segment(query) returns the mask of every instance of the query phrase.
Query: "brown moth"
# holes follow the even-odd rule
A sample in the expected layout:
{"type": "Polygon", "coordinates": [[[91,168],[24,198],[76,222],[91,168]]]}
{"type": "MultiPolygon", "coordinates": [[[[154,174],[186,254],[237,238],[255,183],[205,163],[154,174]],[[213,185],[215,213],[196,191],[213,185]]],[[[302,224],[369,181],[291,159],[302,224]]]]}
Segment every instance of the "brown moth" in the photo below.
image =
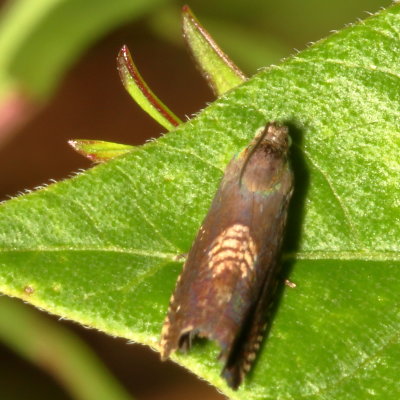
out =
{"type": "Polygon", "coordinates": [[[209,211],[195,239],[177,283],[163,327],[161,339],[161,356],[164,360],[175,350],[189,350],[194,336],[203,337],[217,342],[221,349],[219,358],[224,364],[222,374],[230,387],[237,389],[251,365],[259,348],[268,313],[274,299],[274,293],[278,282],[279,258],[289,202],[293,189],[293,175],[290,169],[288,158],[289,140],[287,127],[271,122],[259,132],[249,146],[230,160],[209,211]]]}

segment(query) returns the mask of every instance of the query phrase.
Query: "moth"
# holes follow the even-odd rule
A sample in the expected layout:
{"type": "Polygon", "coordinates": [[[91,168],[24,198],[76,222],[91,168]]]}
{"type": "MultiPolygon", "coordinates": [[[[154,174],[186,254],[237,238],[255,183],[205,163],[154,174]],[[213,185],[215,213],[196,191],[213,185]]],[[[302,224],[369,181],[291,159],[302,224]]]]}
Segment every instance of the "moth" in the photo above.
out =
{"type": "Polygon", "coordinates": [[[171,298],[168,313],[162,329],[161,340],[161,358],[165,359],[176,350],[188,351],[195,336],[215,341],[221,349],[219,357],[224,366],[221,374],[233,390],[238,388],[256,356],[268,318],[268,311],[273,303],[280,267],[279,258],[289,202],[293,191],[293,175],[288,161],[289,139],[287,127],[271,122],[259,130],[252,142],[230,161],[208,213],[199,230],[177,282],[175,291],[171,298]]]}

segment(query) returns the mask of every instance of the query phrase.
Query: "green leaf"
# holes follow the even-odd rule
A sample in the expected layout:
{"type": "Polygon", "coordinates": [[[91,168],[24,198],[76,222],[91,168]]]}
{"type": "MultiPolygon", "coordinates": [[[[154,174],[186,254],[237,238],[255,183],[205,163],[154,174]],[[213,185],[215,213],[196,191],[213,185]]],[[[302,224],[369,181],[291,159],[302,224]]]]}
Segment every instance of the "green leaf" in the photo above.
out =
{"type": "Polygon", "coordinates": [[[253,370],[237,393],[230,391],[219,376],[221,366],[216,359],[218,352],[212,345],[194,347],[189,354],[173,356],[177,361],[209,381],[233,399],[355,399],[359,398],[396,399],[400,396],[399,371],[400,352],[399,337],[400,226],[399,222],[400,78],[400,4],[331,36],[278,66],[266,69],[220,98],[195,118],[158,140],[71,179],[4,203],[0,210],[0,290],[6,294],[24,298],[24,288],[28,286],[34,290],[28,301],[49,311],[115,335],[122,336],[157,348],[161,328],[176,279],[182,264],[175,256],[187,252],[209,206],[226,164],[233,155],[247,144],[259,127],[273,119],[289,125],[292,140],[292,161],[295,174],[295,191],[290,210],[285,257],[295,289],[285,288],[269,335],[253,370]]]}
{"type": "Polygon", "coordinates": [[[135,146],[127,145],[111,142],[96,140],[74,139],[76,140],[69,140],[68,143],[79,153],[94,162],[104,162],[127,153],[135,149],[135,146]]]}
{"type": "Polygon", "coordinates": [[[118,69],[122,83],[135,102],[157,122],[168,130],[172,130],[183,122],[173,114],[166,105],[153,93],[140,74],[132,59],[131,55],[127,46],[123,46],[120,51],[117,57],[117,61],[118,69]]]}
{"type": "Polygon", "coordinates": [[[222,94],[246,80],[246,77],[227,55],[222,51],[210,35],[199,22],[188,6],[184,6],[182,10],[182,21],[184,37],[189,47],[200,70],[212,89],[215,95],[218,96],[222,94]]]}

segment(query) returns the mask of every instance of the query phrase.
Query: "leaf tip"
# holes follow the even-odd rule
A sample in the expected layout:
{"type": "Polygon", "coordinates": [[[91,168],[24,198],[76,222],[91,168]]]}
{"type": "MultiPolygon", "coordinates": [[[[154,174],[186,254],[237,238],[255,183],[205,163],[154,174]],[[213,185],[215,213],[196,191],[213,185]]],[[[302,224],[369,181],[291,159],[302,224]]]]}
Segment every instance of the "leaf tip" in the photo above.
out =
{"type": "Polygon", "coordinates": [[[202,26],[188,5],[182,6],[182,24],[183,36],[190,50],[199,69],[205,78],[207,82],[217,97],[225,92],[241,83],[247,79],[245,75],[221,49],[206,29],[202,26]]]}
{"type": "Polygon", "coordinates": [[[76,151],[93,162],[98,163],[105,162],[113,158],[126,154],[136,148],[134,146],[110,142],[98,140],[86,139],[75,139],[70,141],[69,139],[68,144],[76,151]]]}
{"type": "Polygon", "coordinates": [[[91,140],[72,139],[67,141],[67,142],[76,152],[92,161],[93,162],[99,162],[101,161],[97,159],[96,154],[92,153],[93,152],[88,151],[88,147],[97,141],[91,140]]]}
{"type": "Polygon", "coordinates": [[[191,12],[191,11],[190,7],[186,4],[185,3],[182,7],[182,13],[185,14],[190,14],[191,12]]]}
{"type": "Polygon", "coordinates": [[[124,44],[119,51],[117,57],[117,69],[122,83],[125,88],[127,89],[126,85],[127,85],[128,74],[131,73],[130,69],[132,63],[132,59],[130,53],[129,48],[124,44]]]}
{"type": "Polygon", "coordinates": [[[78,150],[77,149],[79,146],[78,142],[80,141],[72,139],[70,140],[68,140],[67,142],[74,150],[78,150]]]}

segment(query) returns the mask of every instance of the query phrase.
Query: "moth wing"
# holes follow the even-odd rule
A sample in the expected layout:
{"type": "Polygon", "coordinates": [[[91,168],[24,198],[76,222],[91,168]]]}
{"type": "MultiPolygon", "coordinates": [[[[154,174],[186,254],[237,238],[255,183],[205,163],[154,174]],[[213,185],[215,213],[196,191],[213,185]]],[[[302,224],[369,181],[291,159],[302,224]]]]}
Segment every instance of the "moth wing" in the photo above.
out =
{"type": "Polygon", "coordinates": [[[221,374],[232,388],[236,389],[241,383],[244,377],[251,367],[260,348],[264,333],[270,320],[274,304],[273,299],[278,285],[277,275],[279,266],[275,264],[269,268],[269,273],[265,281],[259,298],[250,313],[241,333],[237,338],[230,351],[229,356],[225,364],[221,374]]]}
{"type": "Polygon", "coordinates": [[[196,335],[216,341],[221,347],[220,359],[227,361],[234,342],[242,329],[243,322],[252,306],[256,302],[258,295],[254,290],[256,277],[254,268],[257,250],[246,225],[234,224],[221,232],[205,249],[201,239],[201,229],[199,233],[199,239],[191,251],[187,262],[177,283],[174,295],[171,299],[169,311],[162,333],[162,347],[164,351],[163,358],[176,349],[187,350],[190,346],[192,337],[196,335]]]}

